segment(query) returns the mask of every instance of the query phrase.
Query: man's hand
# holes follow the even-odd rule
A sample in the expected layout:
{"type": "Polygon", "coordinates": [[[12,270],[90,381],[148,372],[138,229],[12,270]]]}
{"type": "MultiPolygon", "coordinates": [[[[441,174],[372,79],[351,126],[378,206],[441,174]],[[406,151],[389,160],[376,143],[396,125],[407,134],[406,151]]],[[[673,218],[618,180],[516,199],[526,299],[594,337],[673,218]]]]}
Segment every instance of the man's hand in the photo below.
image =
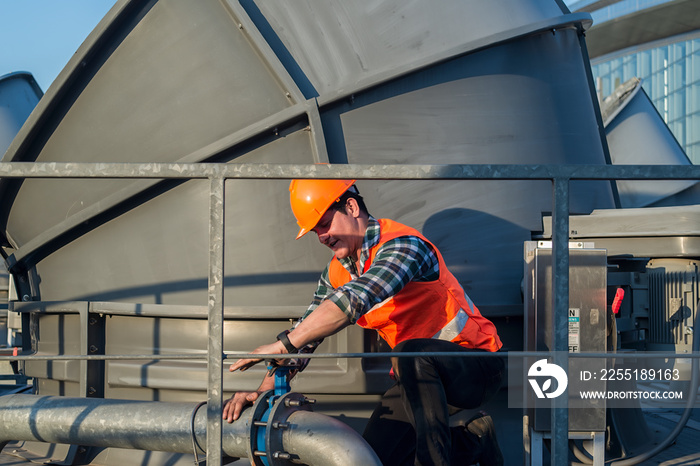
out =
{"type": "Polygon", "coordinates": [[[231,423],[239,418],[242,411],[245,406],[252,404],[256,401],[262,392],[255,391],[251,392],[236,392],[233,397],[226,401],[224,405],[222,418],[229,423],[231,423]]]}
{"type": "Polygon", "coordinates": [[[224,403],[222,414],[223,419],[230,423],[238,419],[245,407],[254,403],[259,397],[263,393],[274,388],[274,376],[266,375],[263,379],[260,385],[256,391],[240,392],[235,393],[231,398],[224,403]]]}
{"type": "MultiPolygon", "coordinates": [[[[261,346],[255,349],[251,354],[287,354],[286,349],[281,342],[278,341],[274,343],[261,346]]],[[[240,359],[230,366],[229,371],[233,372],[237,370],[244,371],[262,361],[262,359],[252,358],[250,359],[240,359]]]]}
{"type": "MultiPolygon", "coordinates": [[[[224,404],[222,418],[230,423],[238,419],[244,407],[254,403],[262,393],[274,387],[274,378],[266,376],[257,391],[243,392],[238,392],[224,404]]],[[[255,349],[251,354],[286,354],[286,350],[284,346],[280,341],[270,344],[261,346],[255,349]]],[[[244,371],[249,368],[262,361],[262,359],[253,358],[247,359],[240,359],[230,366],[229,371],[233,372],[237,370],[244,371]]]]}

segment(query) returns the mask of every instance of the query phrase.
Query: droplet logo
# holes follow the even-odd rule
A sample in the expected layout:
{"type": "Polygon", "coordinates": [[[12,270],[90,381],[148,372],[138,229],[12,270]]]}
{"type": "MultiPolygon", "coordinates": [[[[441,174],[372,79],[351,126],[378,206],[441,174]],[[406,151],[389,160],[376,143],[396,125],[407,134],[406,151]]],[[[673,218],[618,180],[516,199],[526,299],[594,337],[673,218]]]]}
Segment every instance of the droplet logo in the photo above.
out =
{"type": "Polygon", "coordinates": [[[538,398],[554,398],[559,396],[566,390],[568,383],[568,378],[566,372],[559,366],[552,363],[548,363],[546,359],[541,359],[532,364],[528,371],[528,379],[535,393],[538,398]],[[552,387],[552,379],[555,379],[557,384],[555,390],[549,392],[552,387]],[[537,378],[543,378],[546,377],[541,386],[537,378]]]}

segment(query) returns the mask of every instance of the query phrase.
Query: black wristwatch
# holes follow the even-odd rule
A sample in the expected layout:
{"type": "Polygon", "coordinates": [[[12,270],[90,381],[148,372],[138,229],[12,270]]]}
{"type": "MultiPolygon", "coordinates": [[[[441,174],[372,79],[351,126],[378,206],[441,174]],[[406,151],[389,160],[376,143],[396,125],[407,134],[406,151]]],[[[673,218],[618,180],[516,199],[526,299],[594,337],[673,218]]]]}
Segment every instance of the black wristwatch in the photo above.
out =
{"type": "Polygon", "coordinates": [[[299,350],[291,343],[287,335],[291,332],[288,330],[286,330],[282,332],[276,337],[278,341],[281,341],[284,346],[289,354],[299,353],[298,352],[299,350]]]}

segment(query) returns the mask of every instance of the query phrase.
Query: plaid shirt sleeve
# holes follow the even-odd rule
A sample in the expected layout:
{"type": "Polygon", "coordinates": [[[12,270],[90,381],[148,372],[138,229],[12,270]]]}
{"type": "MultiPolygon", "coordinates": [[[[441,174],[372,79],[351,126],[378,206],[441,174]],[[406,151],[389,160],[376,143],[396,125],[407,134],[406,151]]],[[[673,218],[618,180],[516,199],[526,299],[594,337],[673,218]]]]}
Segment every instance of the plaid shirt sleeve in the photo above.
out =
{"type": "Polygon", "coordinates": [[[429,245],[419,238],[412,236],[405,236],[388,241],[381,246],[368,270],[363,274],[335,290],[331,291],[327,298],[336,304],[350,319],[353,324],[363,315],[376,305],[400,292],[403,287],[411,281],[433,281],[439,277],[439,263],[436,256],[429,245]]]}
{"type": "MultiPolygon", "coordinates": [[[[324,270],[320,278],[311,303],[302,317],[294,324],[293,329],[301,322],[319,306],[323,300],[327,298],[330,293],[334,291],[329,279],[329,264],[324,270]]],[[[313,353],[324,340],[319,340],[310,343],[299,349],[299,353],[313,353]]],[[[296,358],[289,362],[293,365],[298,366],[298,371],[304,370],[311,360],[307,359],[296,358]]]]}
{"type": "Polygon", "coordinates": [[[334,289],[330,283],[329,272],[330,263],[324,270],[318,282],[316,291],[315,292],[311,303],[304,314],[300,319],[299,322],[303,320],[320,305],[322,301],[328,297],[334,290],[334,289]]]}

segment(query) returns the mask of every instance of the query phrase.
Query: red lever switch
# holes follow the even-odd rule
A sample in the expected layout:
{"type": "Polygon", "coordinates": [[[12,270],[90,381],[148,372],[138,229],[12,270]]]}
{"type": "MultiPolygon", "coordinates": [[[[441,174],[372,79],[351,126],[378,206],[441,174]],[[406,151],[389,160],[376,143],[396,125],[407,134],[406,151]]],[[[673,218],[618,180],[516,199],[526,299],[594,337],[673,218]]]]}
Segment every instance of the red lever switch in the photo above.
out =
{"type": "Polygon", "coordinates": [[[618,288],[616,292],[615,297],[612,304],[612,311],[614,314],[618,314],[621,306],[622,301],[624,297],[624,289],[620,288],[618,288]]]}

